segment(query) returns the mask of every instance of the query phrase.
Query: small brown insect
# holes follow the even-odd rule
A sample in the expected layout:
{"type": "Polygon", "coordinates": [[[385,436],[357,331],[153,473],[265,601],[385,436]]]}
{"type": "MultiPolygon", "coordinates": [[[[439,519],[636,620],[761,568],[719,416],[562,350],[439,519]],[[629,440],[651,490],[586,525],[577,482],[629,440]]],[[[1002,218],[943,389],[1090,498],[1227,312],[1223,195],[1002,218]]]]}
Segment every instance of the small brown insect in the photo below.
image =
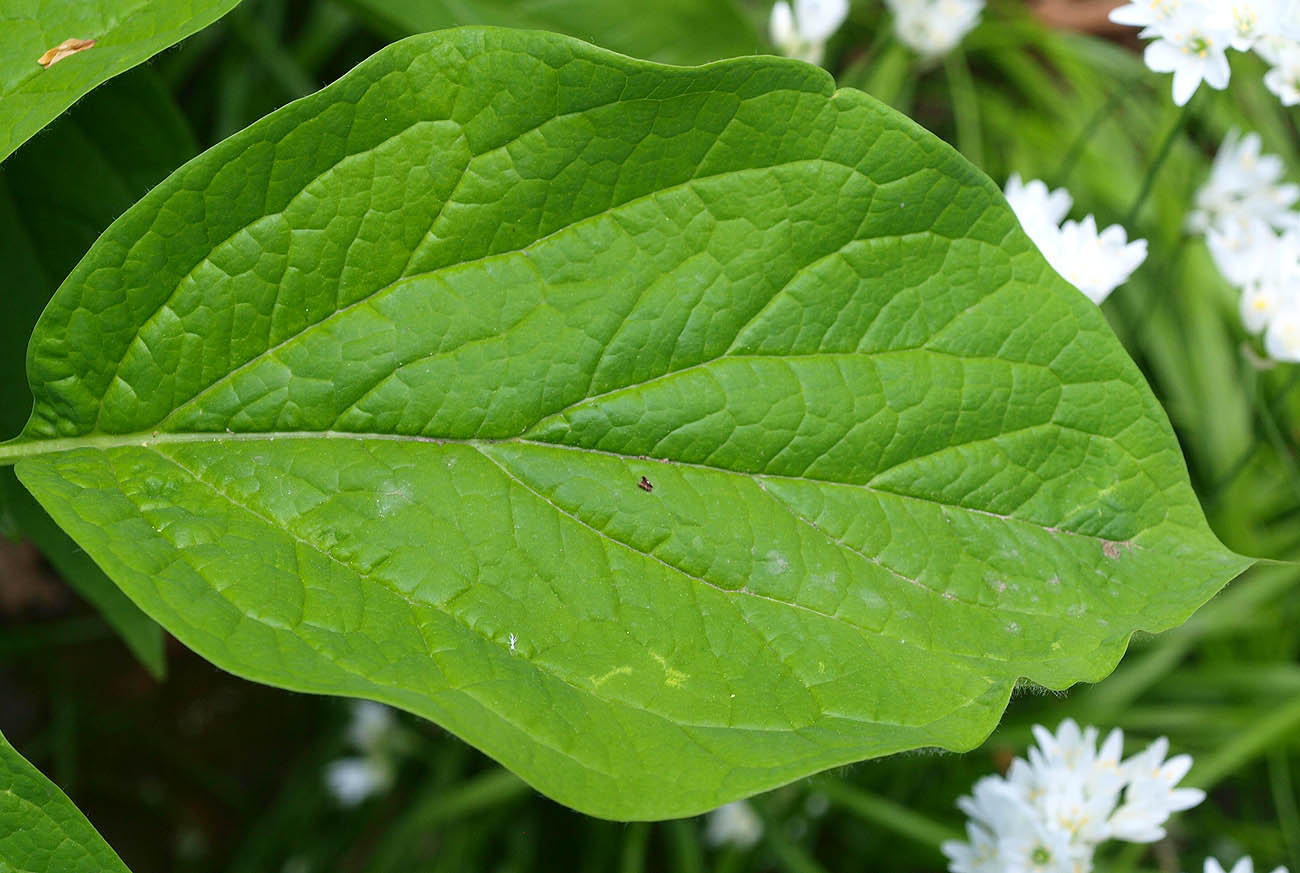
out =
{"type": "Polygon", "coordinates": [[[652,483],[643,475],[638,483],[638,487],[647,492],[652,492],[654,487],[652,483]]]}

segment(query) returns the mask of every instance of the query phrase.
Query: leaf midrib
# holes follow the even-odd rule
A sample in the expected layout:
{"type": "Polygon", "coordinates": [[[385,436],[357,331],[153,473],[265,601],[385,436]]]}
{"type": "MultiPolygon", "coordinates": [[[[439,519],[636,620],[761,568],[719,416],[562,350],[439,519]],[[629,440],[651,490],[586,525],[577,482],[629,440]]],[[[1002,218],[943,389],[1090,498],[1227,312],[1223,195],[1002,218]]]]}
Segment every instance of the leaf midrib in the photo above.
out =
{"type": "MultiPolygon", "coordinates": [[[[152,449],[167,445],[322,440],[375,441],[436,445],[461,445],[476,449],[492,446],[524,446],[612,457],[622,460],[648,461],[684,468],[762,480],[821,484],[861,489],[886,498],[917,502],[993,518],[1006,523],[1022,525],[1056,536],[1074,537],[1101,544],[1115,542],[1102,537],[1040,523],[1032,520],[984,509],[886,490],[866,483],[855,483],[815,477],[755,472],[651,455],[634,455],[593,448],[515,437],[499,439],[436,437],[408,434],[330,431],[232,432],[139,432],[124,434],[97,434],[51,439],[17,439],[0,444],[0,467],[14,465],[26,459],[34,459],[87,449],[104,451],[122,448],[152,449]]],[[[1166,518],[1161,523],[1147,526],[1141,533],[1148,533],[1172,523],[1166,518]]],[[[1132,540],[1123,543],[1124,547],[1143,548],[1132,540]]]]}

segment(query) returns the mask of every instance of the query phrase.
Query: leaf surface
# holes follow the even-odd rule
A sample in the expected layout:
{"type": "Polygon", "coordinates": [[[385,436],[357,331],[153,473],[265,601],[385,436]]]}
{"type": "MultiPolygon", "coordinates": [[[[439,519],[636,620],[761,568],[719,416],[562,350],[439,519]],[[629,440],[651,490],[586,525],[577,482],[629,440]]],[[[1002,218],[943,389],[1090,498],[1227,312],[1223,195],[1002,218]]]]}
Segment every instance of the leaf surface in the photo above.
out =
{"type": "Polygon", "coordinates": [[[0,869],[8,873],[129,873],[124,864],[63,792],[28,762],[0,734],[0,869]]]}
{"type": "Polygon", "coordinates": [[[733,0],[643,0],[633,7],[604,0],[388,0],[349,0],[364,16],[393,38],[460,25],[489,25],[555,31],[633,56],[673,64],[697,64],[755,53],[762,45],[753,27],[733,0]]]}
{"type": "Polygon", "coordinates": [[[90,90],[210,24],[237,5],[238,0],[6,0],[0,12],[0,119],[0,161],[90,90]],[[91,41],[95,44],[44,67],[39,62],[53,49],[68,40],[91,41]]]}
{"type": "MultiPolygon", "coordinates": [[[[21,431],[33,401],[23,374],[26,343],[39,315],[60,283],[102,231],[150,188],[197,151],[193,138],[165,89],[150,70],[139,68],[109,82],[62,117],[37,141],[25,145],[0,166],[0,263],[5,264],[6,317],[0,323],[0,433],[8,436],[21,431]]],[[[165,668],[162,633],[158,625],[141,612],[52,520],[18,483],[11,469],[0,469],[0,512],[13,523],[12,536],[29,539],[45,554],[63,578],[103,615],[152,674],[161,676],[165,668]]]]}
{"type": "Polygon", "coordinates": [[[190,647],[234,673],[298,690],[372,697],[425,715],[483,749],[552,797],[589,813],[622,819],[685,816],[837,764],[922,746],[969,749],[991,731],[1019,677],[1058,689],[1109,673],[1133,632],[1177,625],[1249,562],[1226,551],[1206,528],[1165,415],[1095,307],[1049,270],[989,179],[911,121],[803,63],[759,57],[682,70],[631,60],[553,34],[468,28],[416,37],[389,47],[328,88],[272,115],[186,165],[113,225],[56,295],[33,337],[28,361],[37,404],[22,441],[0,449],[38,499],[138,604],[190,647]]]}

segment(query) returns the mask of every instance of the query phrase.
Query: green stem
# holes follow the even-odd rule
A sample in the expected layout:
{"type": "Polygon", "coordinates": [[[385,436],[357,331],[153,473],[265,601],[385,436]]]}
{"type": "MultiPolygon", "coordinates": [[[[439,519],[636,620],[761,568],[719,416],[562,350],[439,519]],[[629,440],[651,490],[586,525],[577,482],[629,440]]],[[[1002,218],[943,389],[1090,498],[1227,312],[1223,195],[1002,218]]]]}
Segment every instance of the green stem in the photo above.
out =
{"type": "Polygon", "coordinates": [[[1300,869],[1300,811],[1297,807],[1295,786],[1291,775],[1289,758],[1285,749],[1274,749],[1268,757],[1268,773],[1279,825],[1293,869],[1300,869]]]}
{"type": "Polygon", "coordinates": [[[634,822],[627,826],[627,830],[624,837],[620,868],[621,873],[644,873],[646,867],[645,863],[650,834],[649,824],[642,822],[634,822]]]}
{"type": "Polygon", "coordinates": [[[356,22],[350,12],[336,2],[327,0],[313,7],[311,16],[295,39],[290,49],[291,55],[298,67],[306,71],[319,70],[353,33],[356,22]]]}
{"type": "Polygon", "coordinates": [[[973,79],[964,54],[960,49],[954,49],[943,61],[953,103],[954,119],[957,131],[958,148],[967,159],[977,166],[983,166],[982,136],[977,94],[973,79]]]}
{"type": "Polygon", "coordinates": [[[893,23],[889,14],[884,14],[881,19],[875,34],[864,55],[868,63],[874,63],[883,53],[893,40],[893,23]]]}
{"type": "MultiPolygon", "coordinates": [[[[1226,472],[1218,478],[1208,492],[1205,502],[1208,509],[1216,506],[1229,486],[1233,484],[1239,475],[1248,467],[1258,451],[1258,442],[1250,446],[1231,464],[1226,472]]],[[[1266,403],[1265,408],[1272,418],[1282,413],[1280,408],[1287,398],[1300,382],[1300,368],[1293,368],[1293,372],[1272,403],[1266,403]]],[[[1258,379],[1253,367],[1247,371],[1258,386],[1258,379]]]]}
{"type": "Polygon", "coordinates": [[[1123,83],[1112,94],[1105,104],[1095,112],[1072,142],[1060,164],[1052,177],[1055,183],[1052,187],[1060,187],[1064,186],[1086,147],[1102,124],[1113,114],[1130,94],[1132,90],[1131,83],[1123,83]]]}
{"type": "Polygon", "coordinates": [[[1184,782],[1189,786],[1209,789],[1251,760],[1283,742],[1300,730],[1300,696],[1279,707],[1271,707],[1256,720],[1244,731],[1236,735],[1232,741],[1223,745],[1212,755],[1198,761],[1184,782]]]}
{"type": "Polygon", "coordinates": [[[423,836],[435,828],[511,802],[529,793],[529,787],[512,773],[504,770],[493,770],[456,785],[432,784],[410,805],[396,826],[390,827],[368,860],[367,870],[397,869],[405,852],[423,836]]]}
{"type": "Polygon", "coordinates": [[[295,57],[283,48],[277,36],[270,32],[265,24],[251,15],[241,10],[237,10],[227,18],[231,31],[245,46],[249,52],[286,96],[295,99],[314,92],[319,86],[310,73],[301,67],[295,57]]]}
{"type": "Polygon", "coordinates": [[[765,823],[763,841],[779,861],[779,869],[788,873],[828,873],[808,853],[784,835],[781,822],[769,818],[765,823]]]}
{"type": "Polygon", "coordinates": [[[1269,441],[1277,454],[1286,472],[1288,480],[1296,494],[1300,496],[1300,472],[1293,453],[1276,422],[1269,404],[1265,399],[1258,375],[1250,370],[1250,391],[1257,416],[1269,441]]]}
{"type": "Polygon", "coordinates": [[[873,824],[919,843],[938,849],[946,840],[962,839],[962,833],[945,825],[935,821],[889,799],[869,793],[838,779],[827,777],[816,779],[816,786],[834,804],[873,824]]]}
{"type": "Polygon", "coordinates": [[[700,843],[698,827],[694,819],[679,819],[666,823],[671,854],[674,860],[673,870],[677,873],[703,873],[705,867],[702,847],[700,843]]]}
{"type": "Polygon", "coordinates": [[[1174,144],[1190,117],[1193,106],[1196,102],[1195,94],[1180,111],[1173,125],[1162,142],[1152,163],[1145,176],[1142,186],[1122,225],[1131,232],[1138,214],[1153,189],[1154,183],[1172,150],[1174,144]]]}

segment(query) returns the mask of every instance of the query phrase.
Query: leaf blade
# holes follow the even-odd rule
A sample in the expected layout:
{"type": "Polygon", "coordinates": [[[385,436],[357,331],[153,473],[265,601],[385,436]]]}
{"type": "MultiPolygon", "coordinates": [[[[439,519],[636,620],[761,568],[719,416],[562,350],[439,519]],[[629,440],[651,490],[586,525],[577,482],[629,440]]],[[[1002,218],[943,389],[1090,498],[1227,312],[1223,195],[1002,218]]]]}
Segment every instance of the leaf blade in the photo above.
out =
{"type": "MultiPolygon", "coordinates": [[[[105,228],[147,190],[198,151],[192,135],[161,83],[143,68],[114,79],[55,123],[39,142],[18,150],[0,168],[0,259],[7,264],[8,311],[0,330],[0,387],[0,432],[7,435],[21,431],[33,400],[23,374],[26,343],[40,313],[58,286],[105,228]]],[[[19,485],[11,470],[0,471],[0,512],[14,520],[13,538],[26,537],[44,553],[66,581],[104,616],[153,676],[160,678],[166,672],[162,630],[134,606],[19,485]]]]}
{"type": "Polygon", "coordinates": [[[8,122],[0,135],[0,161],[96,86],[142,62],[220,18],[237,4],[239,0],[201,0],[184,4],[173,2],[131,2],[127,0],[58,0],[14,0],[0,20],[0,108],[8,122]],[[44,69],[37,62],[47,51],[69,39],[93,40],[95,44],[44,69]]]}
{"type": "Polygon", "coordinates": [[[40,393],[17,474],[143,608],[196,650],[235,673],[297,689],[371,696],[424,714],[494,755],[546,793],[592,814],[628,818],[686,815],[832,765],[924,744],[969,749],[991,729],[1018,677],[1058,687],[1109,673],[1133,631],[1178,623],[1248,562],[1224,550],[1205,525],[1164,414],[1094,307],[1049,271],[988,179],[912,123],[806,65],[772,59],[736,60],[689,71],[640,63],[555,36],[467,28],[410,39],[386,50],[329,88],[262,121],[180,170],[119,222],[51,303],[29,358],[40,393]]]}
{"type": "Polygon", "coordinates": [[[0,734],[0,820],[5,826],[0,833],[0,864],[23,873],[53,873],[60,871],[79,873],[129,873],[124,864],[63,792],[28,762],[0,734]]]}

